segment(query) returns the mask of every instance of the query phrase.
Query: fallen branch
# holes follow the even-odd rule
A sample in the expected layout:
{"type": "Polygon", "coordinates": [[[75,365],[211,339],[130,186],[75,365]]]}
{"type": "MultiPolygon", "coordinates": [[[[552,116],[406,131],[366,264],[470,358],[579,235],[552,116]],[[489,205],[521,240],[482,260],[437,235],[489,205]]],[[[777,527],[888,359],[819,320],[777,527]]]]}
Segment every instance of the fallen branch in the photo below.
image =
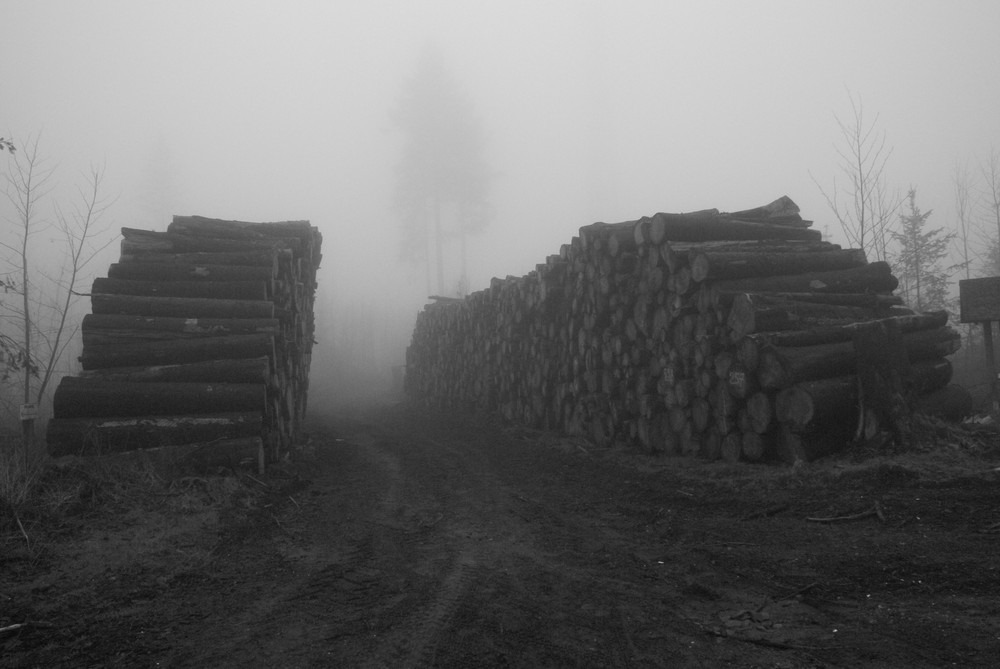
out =
{"type": "Polygon", "coordinates": [[[23,623],[16,623],[8,626],[0,627],[0,634],[15,632],[29,627],[50,628],[54,627],[54,624],[40,621],[27,621],[23,623]]]}
{"type": "Polygon", "coordinates": [[[266,489],[270,489],[272,487],[268,484],[244,472],[243,476],[258,484],[266,489]]]}
{"type": "Polygon", "coordinates": [[[794,598],[805,593],[810,590],[819,585],[818,581],[809,584],[792,592],[781,597],[777,598],[772,601],[779,602],[794,598]]]}
{"type": "Polygon", "coordinates": [[[877,501],[870,509],[854,514],[842,516],[826,517],[807,517],[806,520],[810,522],[831,524],[830,523],[850,522],[864,519],[873,516],[878,517],[881,522],[885,522],[885,516],[880,504],[877,501]]]}

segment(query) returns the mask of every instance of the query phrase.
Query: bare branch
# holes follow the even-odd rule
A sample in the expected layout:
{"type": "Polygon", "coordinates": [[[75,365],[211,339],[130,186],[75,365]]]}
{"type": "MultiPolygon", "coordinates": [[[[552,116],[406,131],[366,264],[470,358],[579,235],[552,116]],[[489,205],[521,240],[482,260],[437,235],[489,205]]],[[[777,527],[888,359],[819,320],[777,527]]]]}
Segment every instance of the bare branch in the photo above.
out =
{"type": "Polygon", "coordinates": [[[825,189],[811,176],[837,220],[849,243],[861,249],[879,261],[887,258],[887,240],[891,238],[890,230],[901,199],[890,195],[884,183],[884,174],[893,150],[888,146],[886,132],[879,129],[879,117],[877,113],[871,122],[867,122],[861,98],[848,91],[853,117],[847,122],[834,115],[842,139],[833,147],[839,160],[838,168],[849,184],[848,190],[839,190],[835,179],[832,191],[825,189]]]}

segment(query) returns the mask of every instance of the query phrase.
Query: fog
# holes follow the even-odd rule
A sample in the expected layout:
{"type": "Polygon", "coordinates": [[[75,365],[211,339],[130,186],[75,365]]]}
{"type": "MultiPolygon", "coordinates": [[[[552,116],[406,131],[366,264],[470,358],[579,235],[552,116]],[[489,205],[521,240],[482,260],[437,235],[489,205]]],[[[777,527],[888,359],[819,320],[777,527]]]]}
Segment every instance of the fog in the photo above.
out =
{"type": "MultiPolygon", "coordinates": [[[[17,141],[40,136],[40,150],[58,170],[51,200],[67,199],[91,163],[107,167],[106,192],[119,198],[107,215],[114,225],[163,230],[174,213],[256,221],[310,219],[325,235],[317,308],[319,317],[314,382],[328,389],[368,375],[384,381],[391,366],[400,364],[413,320],[429,293],[423,268],[400,261],[400,223],[391,203],[402,138],[390,116],[423,48],[433,44],[481,117],[490,174],[491,224],[469,242],[469,286],[481,290],[492,276],[524,275],[590,222],[627,220],[661,211],[750,208],[787,194],[831,241],[844,241],[815,181],[829,187],[838,173],[836,116],[850,118],[852,93],[884,131],[894,151],[885,171],[894,188],[916,187],[921,208],[934,210],[933,226],[952,224],[954,164],[983,157],[1000,143],[1000,52],[996,42],[1000,4],[992,0],[956,2],[872,1],[789,2],[529,1],[146,2],[1,0],[4,38],[0,42],[0,135],[17,141]]],[[[446,259],[447,290],[457,289],[459,265],[454,253],[446,259]]],[[[112,252],[92,269],[100,276],[117,255],[112,252]]]]}

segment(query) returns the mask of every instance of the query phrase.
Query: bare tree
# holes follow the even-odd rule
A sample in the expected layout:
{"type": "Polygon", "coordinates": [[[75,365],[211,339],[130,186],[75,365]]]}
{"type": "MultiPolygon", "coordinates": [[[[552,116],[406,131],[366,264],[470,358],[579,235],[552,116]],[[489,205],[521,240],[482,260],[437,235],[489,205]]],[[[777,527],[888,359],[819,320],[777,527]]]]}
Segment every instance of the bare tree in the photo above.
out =
{"type": "Polygon", "coordinates": [[[842,140],[834,146],[839,158],[838,168],[849,184],[846,188],[839,186],[835,177],[831,191],[826,189],[813,178],[851,245],[864,250],[869,257],[879,260],[887,260],[889,243],[892,239],[892,222],[901,202],[899,196],[891,194],[885,182],[885,169],[893,149],[888,146],[886,132],[878,127],[878,114],[870,122],[866,117],[861,98],[848,91],[853,115],[847,122],[835,116],[842,140]]]}
{"type": "MultiPolygon", "coordinates": [[[[7,176],[7,197],[13,207],[13,243],[0,242],[0,247],[8,253],[9,278],[4,284],[5,291],[14,293],[20,298],[17,305],[3,305],[8,320],[18,323],[18,337],[7,335],[7,342],[14,355],[7,358],[8,369],[12,366],[22,374],[22,396],[24,404],[41,404],[76,329],[69,327],[70,317],[78,294],[76,288],[87,265],[112,239],[103,239],[106,228],[100,224],[100,219],[112,203],[100,195],[104,177],[104,168],[92,167],[84,187],[79,188],[71,211],[67,214],[56,203],[54,221],[40,216],[39,203],[50,194],[53,171],[39,155],[38,137],[26,142],[19,157],[11,157],[12,168],[7,176]],[[57,230],[64,253],[54,271],[44,264],[35,262],[37,249],[32,240],[44,231],[57,230]]],[[[23,424],[26,448],[33,440],[33,426],[30,420],[23,424]]]]}
{"type": "Polygon", "coordinates": [[[987,250],[987,257],[984,268],[989,275],[1000,275],[1000,151],[994,148],[986,159],[981,161],[980,169],[983,186],[981,200],[982,218],[986,232],[987,250]],[[996,231],[995,237],[991,231],[996,231]]]}
{"type": "Polygon", "coordinates": [[[14,288],[21,298],[19,312],[15,310],[14,318],[20,321],[21,340],[20,347],[23,366],[23,403],[31,403],[31,379],[38,374],[38,366],[35,360],[32,344],[33,327],[31,315],[32,291],[32,257],[29,251],[31,238],[40,232],[45,224],[39,217],[37,210],[39,202],[50,192],[53,169],[47,166],[38,151],[39,140],[37,136],[29,140],[20,155],[12,153],[11,160],[13,168],[6,178],[8,185],[6,196],[14,208],[15,218],[14,225],[16,230],[14,244],[0,242],[0,246],[13,254],[11,264],[17,279],[7,282],[8,288],[14,288]]]}
{"type": "MultiPolygon", "coordinates": [[[[972,278],[972,263],[980,256],[975,251],[975,245],[976,228],[974,216],[974,200],[972,192],[973,181],[966,163],[962,162],[955,165],[953,175],[953,181],[955,200],[956,228],[954,240],[956,242],[958,255],[961,261],[958,266],[963,272],[965,279],[972,278]]],[[[971,354],[975,328],[971,322],[964,325],[964,333],[965,341],[963,347],[967,360],[971,354]]]]}
{"type": "Polygon", "coordinates": [[[955,240],[958,244],[958,251],[964,273],[966,279],[971,278],[971,268],[975,253],[970,244],[973,239],[975,230],[973,213],[972,181],[967,165],[963,163],[956,163],[953,174],[953,182],[955,198],[955,210],[957,227],[955,240]]]}
{"type": "Polygon", "coordinates": [[[53,303],[53,330],[38,330],[45,340],[48,353],[36,393],[36,401],[41,401],[69,341],[77,330],[67,331],[67,320],[79,295],[76,289],[79,280],[92,259],[114,240],[106,238],[107,227],[100,222],[113,201],[101,195],[101,190],[105,176],[105,167],[91,166],[85,186],[77,188],[77,197],[68,216],[56,203],[56,226],[61,234],[68,262],[60,267],[61,273],[52,280],[58,300],[53,303]]]}

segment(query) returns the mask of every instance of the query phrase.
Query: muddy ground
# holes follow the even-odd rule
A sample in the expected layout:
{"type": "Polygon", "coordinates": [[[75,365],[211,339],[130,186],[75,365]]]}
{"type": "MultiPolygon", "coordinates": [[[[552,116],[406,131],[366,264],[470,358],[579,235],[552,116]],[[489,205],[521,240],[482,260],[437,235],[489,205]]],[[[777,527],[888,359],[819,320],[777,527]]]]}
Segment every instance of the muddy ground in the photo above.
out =
{"type": "Polygon", "coordinates": [[[64,512],[4,519],[0,544],[0,666],[18,667],[1000,667],[1000,449],[995,438],[975,441],[943,431],[933,445],[894,455],[853,454],[802,467],[721,464],[592,448],[586,442],[504,426],[486,417],[427,412],[400,403],[380,404],[312,419],[309,444],[296,457],[260,476],[251,469],[180,476],[141,466],[67,462],[50,470],[42,484],[64,512]]]}

